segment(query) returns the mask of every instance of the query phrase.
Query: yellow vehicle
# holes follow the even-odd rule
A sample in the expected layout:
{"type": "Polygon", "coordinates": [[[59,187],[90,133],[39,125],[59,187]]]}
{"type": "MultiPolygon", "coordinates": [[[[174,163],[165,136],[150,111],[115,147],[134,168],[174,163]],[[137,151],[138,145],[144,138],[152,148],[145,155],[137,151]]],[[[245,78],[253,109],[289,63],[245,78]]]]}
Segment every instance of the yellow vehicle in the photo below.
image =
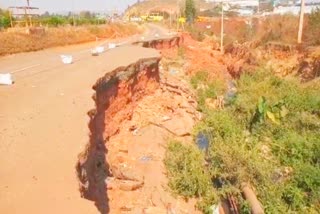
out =
{"type": "Polygon", "coordinates": [[[148,15],[143,15],[141,16],[140,16],[142,20],[147,21],[148,15]]]}
{"type": "Polygon", "coordinates": [[[180,17],[178,20],[178,22],[182,24],[186,23],[186,18],[184,17],[180,17]]]}
{"type": "Polygon", "coordinates": [[[161,15],[157,13],[153,13],[149,14],[149,16],[147,17],[147,21],[151,21],[158,22],[163,21],[164,17],[161,15]]]}
{"type": "Polygon", "coordinates": [[[200,16],[198,16],[196,21],[199,22],[206,22],[210,21],[210,17],[200,16]]]}

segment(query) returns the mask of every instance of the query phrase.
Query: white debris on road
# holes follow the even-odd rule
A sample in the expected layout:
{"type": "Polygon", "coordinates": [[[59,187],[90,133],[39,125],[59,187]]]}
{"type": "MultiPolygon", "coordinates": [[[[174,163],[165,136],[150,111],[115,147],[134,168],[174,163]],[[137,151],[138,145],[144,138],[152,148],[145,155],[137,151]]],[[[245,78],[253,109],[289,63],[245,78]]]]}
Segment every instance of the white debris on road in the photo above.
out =
{"type": "Polygon", "coordinates": [[[60,55],[61,59],[64,64],[71,64],[73,61],[73,57],[70,55],[60,55]]]}
{"type": "Polygon", "coordinates": [[[0,85],[11,85],[13,84],[12,75],[8,73],[4,73],[6,74],[0,74],[0,85]]]}

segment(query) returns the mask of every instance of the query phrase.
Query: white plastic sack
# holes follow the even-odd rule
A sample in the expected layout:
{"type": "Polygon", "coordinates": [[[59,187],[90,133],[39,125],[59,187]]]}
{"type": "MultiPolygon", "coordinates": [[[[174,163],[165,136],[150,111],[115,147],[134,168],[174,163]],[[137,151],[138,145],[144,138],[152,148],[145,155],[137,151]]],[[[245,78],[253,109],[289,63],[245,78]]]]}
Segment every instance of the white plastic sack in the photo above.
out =
{"type": "Polygon", "coordinates": [[[213,205],[209,208],[212,210],[212,214],[220,214],[220,204],[216,205],[213,205]]]}
{"type": "Polygon", "coordinates": [[[11,74],[7,73],[5,74],[0,74],[0,85],[12,85],[13,83],[12,77],[11,74]]]}
{"type": "Polygon", "coordinates": [[[73,61],[73,57],[70,55],[61,55],[61,59],[64,64],[71,64],[73,61]]]}
{"type": "Polygon", "coordinates": [[[96,52],[99,53],[99,54],[104,52],[105,50],[103,46],[99,46],[95,48],[96,52]]]}
{"type": "Polygon", "coordinates": [[[114,43],[109,43],[108,46],[109,49],[113,49],[116,48],[116,44],[114,43]]]}
{"type": "Polygon", "coordinates": [[[96,49],[92,49],[91,52],[92,56],[99,56],[99,54],[96,49]]]}
{"type": "Polygon", "coordinates": [[[97,56],[105,51],[105,48],[103,46],[99,46],[91,50],[92,57],[93,56],[97,56]]]}

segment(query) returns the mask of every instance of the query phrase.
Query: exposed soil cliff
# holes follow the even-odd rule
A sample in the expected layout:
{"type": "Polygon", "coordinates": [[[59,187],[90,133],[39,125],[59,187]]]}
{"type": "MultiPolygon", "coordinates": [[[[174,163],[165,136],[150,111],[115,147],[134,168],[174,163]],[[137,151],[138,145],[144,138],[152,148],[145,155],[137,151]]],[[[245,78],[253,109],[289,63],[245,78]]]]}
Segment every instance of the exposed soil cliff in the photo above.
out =
{"type": "Polygon", "coordinates": [[[106,186],[105,181],[109,172],[109,168],[106,159],[107,150],[105,145],[109,138],[117,133],[121,128],[122,122],[130,118],[139,100],[144,96],[153,92],[159,85],[159,74],[158,65],[161,58],[149,58],[147,59],[142,59],[137,62],[126,67],[120,67],[100,78],[93,87],[95,91],[93,98],[96,105],[96,109],[89,111],[88,114],[90,118],[89,126],[90,132],[90,142],[84,152],[79,155],[79,160],[76,167],[80,185],[80,191],[83,197],[90,200],[95,201],[97,207],[101,213],[108,213],[108,198],[106,194],[106,186]]]}
{"type": "Polygon", "coordinates": [[[156,50],[162,49],[166,49],[178,46],[180,46],[183,41],[180,36],[176,36],[172,37],[162,38],[146,40],[138,41],[132,44],[139,45],[143,46],[141,47],[151,48],[158,49],[156,50]]]}

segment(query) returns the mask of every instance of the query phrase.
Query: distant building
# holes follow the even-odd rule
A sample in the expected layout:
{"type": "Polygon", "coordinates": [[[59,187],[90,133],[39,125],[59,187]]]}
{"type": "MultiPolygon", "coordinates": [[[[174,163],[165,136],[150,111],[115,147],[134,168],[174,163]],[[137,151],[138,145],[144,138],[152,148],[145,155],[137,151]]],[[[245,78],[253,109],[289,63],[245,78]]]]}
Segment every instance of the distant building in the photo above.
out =
{"type": "MultiPolygon", "coordinates": [[[[273,11],[273,14],[278,14],[282,15],[287,14],[299,15],[300,11],[300,6],[299,6],[293,5],[295,6],[283,6],[275,7],[273,11]]],[[[307,14],[309,14],[318,7],[319,9],[320,7],[320,5],[306,5],[305,7],[305,11],[303,11],[307,14]]]]}
{"type": "Polygon", "coordinates": [[[226,3],[233,6],[236,5],[242,7],[257,7],[259,4],[259,0],[204,0],[208,3],[226,3]]]}

